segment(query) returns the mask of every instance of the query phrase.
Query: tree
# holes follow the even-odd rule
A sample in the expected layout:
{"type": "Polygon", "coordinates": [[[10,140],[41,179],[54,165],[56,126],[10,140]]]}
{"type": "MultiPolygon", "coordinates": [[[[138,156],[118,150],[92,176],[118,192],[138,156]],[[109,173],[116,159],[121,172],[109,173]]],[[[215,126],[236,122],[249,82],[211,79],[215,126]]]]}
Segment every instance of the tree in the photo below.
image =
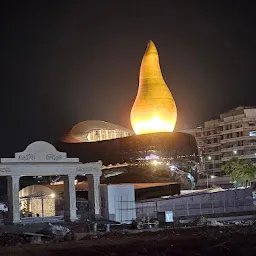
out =
{"type": "Polygon", "coordinates": [[[233,183],[237,185],[242,185],[246,186],[252,182],[256,177],[256,166],[253,165],[252,161],[235,158],[232,158],[232,159],[228,161],[224,164],[222,166],[222,170],[228,175],[229,175],[233,183]]]}

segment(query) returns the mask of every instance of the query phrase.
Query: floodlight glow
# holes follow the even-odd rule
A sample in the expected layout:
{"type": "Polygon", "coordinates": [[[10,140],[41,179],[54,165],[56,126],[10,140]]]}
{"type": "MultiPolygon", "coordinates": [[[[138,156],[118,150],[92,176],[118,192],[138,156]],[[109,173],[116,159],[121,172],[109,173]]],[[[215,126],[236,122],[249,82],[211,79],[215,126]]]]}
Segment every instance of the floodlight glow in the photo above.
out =
{"type": "Polygon", "coordinates": [[[53,193],[51,194],[50,195],[51,198],[55,198],[55,194],[53,193]]]}
{"type": "Polygon", "coordinates": [[[156,160],[153,160],[151,163],[156,166],[157,165],[161,163],[156,160]]]}

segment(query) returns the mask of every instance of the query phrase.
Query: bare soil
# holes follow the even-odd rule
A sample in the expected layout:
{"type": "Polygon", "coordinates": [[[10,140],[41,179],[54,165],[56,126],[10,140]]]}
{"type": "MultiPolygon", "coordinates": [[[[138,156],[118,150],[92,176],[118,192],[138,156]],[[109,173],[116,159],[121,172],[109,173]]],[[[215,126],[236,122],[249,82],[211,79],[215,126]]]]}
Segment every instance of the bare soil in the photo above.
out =
{"type": "Polygon", "coordinates": [[[197,256],[204,255],[211,256],[215,255],[219,256],[224,255],[241,255],[252,256],[256,255],[256,233],[254,227],[196,227],[187,229],[168,229],[142,232],[134,231],[118,231],[106,233],[96,233],[87,236],[83,239],[85,240],[53,243],[38,245],[31,245],[27,244],[0,248],[0,255],[9,256],[15,255],[24,256],[52,256],[87,255],[85,256],[97,255],[116,256],[120,255],[124,256],[133,255],[153,255],[166,256],[164,255],[180,256],[184,255],[188,256],[197,256]]]}

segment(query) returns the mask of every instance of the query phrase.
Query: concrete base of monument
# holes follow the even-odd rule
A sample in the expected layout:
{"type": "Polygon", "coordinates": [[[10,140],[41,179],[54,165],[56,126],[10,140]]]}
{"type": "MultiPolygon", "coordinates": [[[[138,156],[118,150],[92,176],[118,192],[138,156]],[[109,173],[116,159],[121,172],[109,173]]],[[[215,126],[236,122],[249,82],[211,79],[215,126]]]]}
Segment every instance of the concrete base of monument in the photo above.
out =
{"type": "Polygon", "coordinates": [[[122,168],[112,169],[112,171],[106,170],[101,171],[103,174],[101,179],[101,183],[106,184],[121,184],[125,183],[136,184],[152,184],[154,183],[159,185],[157,186],[163,186],[169,184],[180,184],[180,189],[191,189],[192,184],[183,170],[179,175],[179,173],[171,172],[169,167],[165,164],[160,164],[156,166],[148,163],[143,166],[129,166],[122,168]]]}
{"type": "Polygon", "coordinates": [[[114,139],[90,143],[86,142],[80,143],[58,143],[56,146],[59,150],[67,152],[69,156],[78,157],[83,162],[95,161],[95,159],[100,159],[103,163],[101,183],[108,184],[131,183],[175,182],[180,183],[182,189],[191,189],[191,185],[187,175],[189,173],[196,179],[195,175],[191,172],[197,173],[198,167],[198,150],[195,138],[194,136],[180,132],[162,132],[156,133],[137,135],[114,139]]]}

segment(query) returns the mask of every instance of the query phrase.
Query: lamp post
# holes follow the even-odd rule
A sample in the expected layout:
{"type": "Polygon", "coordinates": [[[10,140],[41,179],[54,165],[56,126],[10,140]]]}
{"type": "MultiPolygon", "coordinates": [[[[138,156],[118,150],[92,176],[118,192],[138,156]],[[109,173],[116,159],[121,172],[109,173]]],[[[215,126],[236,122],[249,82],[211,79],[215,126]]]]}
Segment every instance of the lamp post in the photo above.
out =
{"type": "MultiPolygon", "coordinates": [[[[207,188],[209,188],[209,170],[207,167],[207,188]]],[[[209,159],[207,160],[211,160],[212,159],[211,156],[206,157],[209,159]]]]}
{"type": "Polygon", "coordinates": [[[42,194],[41,197],[41,201],[42,213],[42,217],[44,217],[44,194],[42,194]]]}

